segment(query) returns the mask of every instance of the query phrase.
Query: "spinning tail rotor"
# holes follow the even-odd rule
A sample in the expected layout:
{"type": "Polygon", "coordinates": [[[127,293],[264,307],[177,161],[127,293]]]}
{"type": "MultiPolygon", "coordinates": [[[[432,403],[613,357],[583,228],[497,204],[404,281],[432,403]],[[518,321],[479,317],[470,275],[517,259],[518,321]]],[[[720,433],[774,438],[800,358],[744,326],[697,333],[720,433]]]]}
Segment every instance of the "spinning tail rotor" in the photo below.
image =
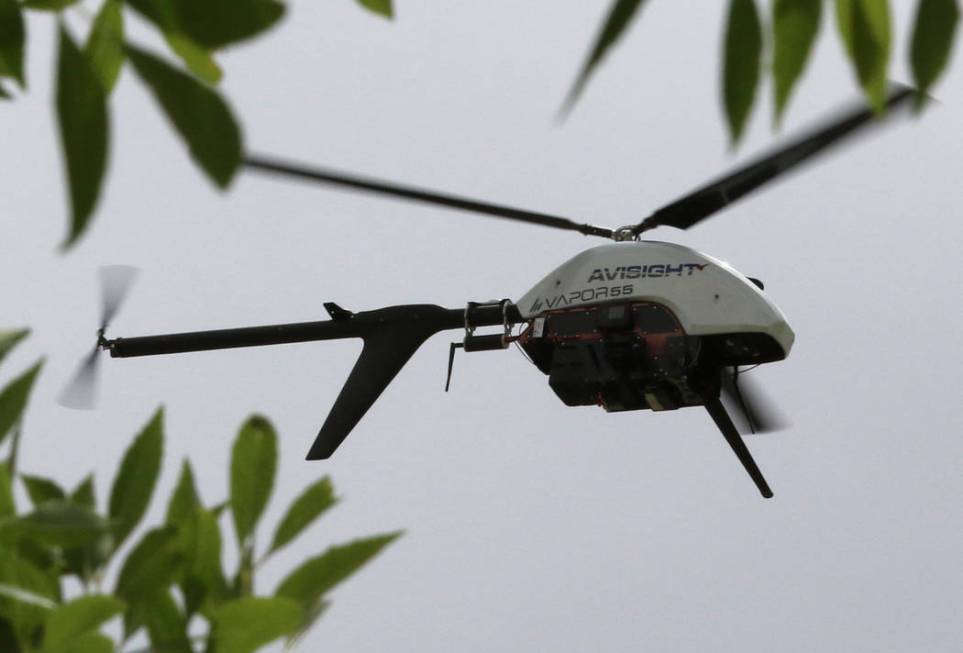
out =
{"type": "Polygon", "coordinates": [[[96,344],[87,356],[82,361],[71,380],[58,397],[58,403],[66,407],[89,410],[95,408],[99,373],[100,350],[106,348],[106,330],[119,310],[129,291],[138,273],[138,269],[130,266],[115,265],[102,267],[99,272],[101,289],[101,311],[96,344]]]}

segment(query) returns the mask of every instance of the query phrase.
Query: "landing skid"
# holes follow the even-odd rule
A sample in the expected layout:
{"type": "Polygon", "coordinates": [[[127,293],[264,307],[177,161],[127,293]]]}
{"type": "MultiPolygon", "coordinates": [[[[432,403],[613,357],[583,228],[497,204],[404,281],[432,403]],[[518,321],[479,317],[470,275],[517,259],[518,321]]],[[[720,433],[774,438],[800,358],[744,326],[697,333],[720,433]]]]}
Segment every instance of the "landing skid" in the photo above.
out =
{"type": "Polygon", "coordinates": [[[742,438],[723,405],[717,396],[705,397],[705,406],[709,414],[756,485],[764,498],[771,498],[773,494],[766,481],[751,455],[742,438]]]}

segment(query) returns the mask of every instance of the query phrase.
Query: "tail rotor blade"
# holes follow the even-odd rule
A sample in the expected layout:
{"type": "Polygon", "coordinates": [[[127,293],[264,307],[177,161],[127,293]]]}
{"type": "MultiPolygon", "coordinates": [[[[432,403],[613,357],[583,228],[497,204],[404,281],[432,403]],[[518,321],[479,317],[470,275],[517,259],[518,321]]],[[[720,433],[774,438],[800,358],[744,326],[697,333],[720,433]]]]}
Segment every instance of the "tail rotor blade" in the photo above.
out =
{"type": "Polygon", "coordinates": [[[100,355],[100,348],[98,344],[83,360],[71,380],[58,397],[57,401],[60,405],[70,408],[85,410],[90,410],[95,407],[97,390],[100,355]]]}
{"type": "Polygon", "coordinates": [[[100,328],[104,330],[116,314],[127,295],[139,271],[136,267],[121,265],[113,265],[100,268],[100,277],[102,289],[102,308],[100,328]]]}

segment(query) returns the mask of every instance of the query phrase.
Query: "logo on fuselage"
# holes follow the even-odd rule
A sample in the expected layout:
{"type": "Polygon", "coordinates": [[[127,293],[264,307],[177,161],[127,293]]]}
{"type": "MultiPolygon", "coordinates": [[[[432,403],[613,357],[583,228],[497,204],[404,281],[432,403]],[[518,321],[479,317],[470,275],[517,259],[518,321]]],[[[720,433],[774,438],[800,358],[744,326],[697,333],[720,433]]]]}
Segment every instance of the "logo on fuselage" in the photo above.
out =
{"type": "Polygon", "coordinates": [[[676,265],[666,264],[636,265],[598,268],[592,271],[588,279],[589,283],[597,281],[608,281],[647,278],[656,278],[690,276],[697,271],[701,271],[709,264],[683,263],[676,265]]]}

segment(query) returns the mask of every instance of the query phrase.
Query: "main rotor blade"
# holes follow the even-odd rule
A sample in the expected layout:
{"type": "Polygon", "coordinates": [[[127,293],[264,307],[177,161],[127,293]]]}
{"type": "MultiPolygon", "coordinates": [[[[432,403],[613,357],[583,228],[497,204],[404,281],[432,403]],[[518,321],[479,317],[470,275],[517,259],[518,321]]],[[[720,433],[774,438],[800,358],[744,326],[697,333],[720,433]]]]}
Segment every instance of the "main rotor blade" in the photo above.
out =
{"type": "Polygon", "coordinates": [[[136,267],[121,265],[100,267],[100,275],[102,290],[102,307],[100,328],[105,329],[116,314],[127,295],[139,271],[136,267]]]}
{"type": "Polygon", "coordinates": [[[248,155],[243,164],[252,170],[284,176],[288,176],[316,182],[437,205],[512,220],[578,232],[587,235],[611,238],[614,232],[610,229],[576,222],[568,218],[514,208],[429,190],[412,187],[325,168],[311,167],[262,155],[248,155]]]}
{"type": "Polygon", "coordinates": [[[95,408],[100,356],[100,349],[99,344],[84,358],[71,380],[58,397],[57,401],[60,405],[70,408],[88,410],[95,408]]]}
{"type": "Polygon", "coordinates": [[[765,433],[780,430],[786,427],[786,421],[781,412],[759,387],[746,374],[735,372],[729,367],[722,370],[721,386],[722,392],[731,400],[731,404],[737,408],[744,426],[743,433],[747,430],[752,433],[765,433]]]}
{"type": "MultiPolygon", "coordinates": [[[[636,234],[660,226],[671,226],[684,230],[696,224],[816,155],[863,129],[882,123],[872,110],[864,105],[858,108],[851,109],[813,129],[788,144],[758,158],[743,167],[692,192],[659,209],[634,228],[636,234]]],[[[903,85],[892,90],[886,104],[887,109],[886,118],[891,116],[896,108],[909,107],[916,91],[903,85]]]]}

